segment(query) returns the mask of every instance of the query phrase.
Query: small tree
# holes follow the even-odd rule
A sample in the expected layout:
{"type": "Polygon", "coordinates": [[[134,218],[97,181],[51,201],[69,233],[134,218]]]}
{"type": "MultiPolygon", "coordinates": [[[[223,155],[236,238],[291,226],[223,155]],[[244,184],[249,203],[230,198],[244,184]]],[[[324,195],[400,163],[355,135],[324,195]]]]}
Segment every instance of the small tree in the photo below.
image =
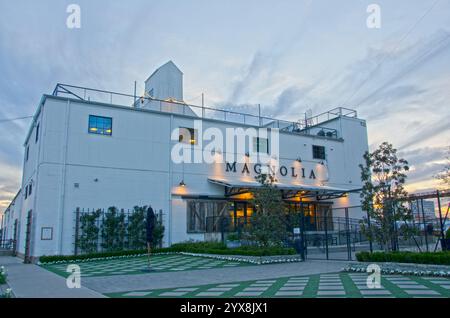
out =
{"type": "Polygon", "coordinates": [[[102,240],[103,238],[102,247],[108,251],[112,251],[121,250],[124,248],[124,240],[126,231],[125,226],[125,214],[122,212],[119,213],[118,209],[115,207],[110,207],[106,213],[102,225],[102,240]]]}
{"type": "Polygon", "coordinates": [[[376,241],[386,250],[397,250],[396,242],[399,235],[405,239],[409,238],[415,231],[407,226],[397,227],[397,221],[408,221],[412,219],[410,211],[402,204],[400,200],[406,197],[407,193],[403,187],[407,177],[406,173],[409,169],[408,163],[405,159],[397,158],[397,151],[390,143],[384,142],[372,153],[366,152],[364,155],[365,165],[360,165],[361,171],[361,178],[363,185],[362,191],[360,195],[363,209],[367,211],[370,221],[366,217],[362,222],[362,232],[372,241],[376,241]]]}
{"type": "Polygon", "coordinates": [[[80,225],[81,235],[78,239],[77,243],[82,251],[86,253],[92,253],[97,251],[97,245],[99,234],[99,229],[96,223],[101,213],[101,210],[98,210],[92,213],[83,213],[80,217],[80,225]]]}
{"type": "Polygon", "coordinates": [[[145,216],[146,206],[142,207],[136,206],[135,205],[133,213],[129,216],[128,221],[128,234],[129,248],[134,249],[141,249],[145,248],[146,244],[146,237],[145,216]]]}
{"type": "Polygon", "coordinates": [[[448,153],[446,157],[446,162],[444,168],[437,174],[434,177],[438,180],[444,185],[442,186],[450,186],[450,147],[448,147],[448,153]]]}
{"type": "Polygon", "coordinates": [[[274,184],[275,180],[273,175],[261,174],[255,178],[261,185],[260,187],[253,190],[253,197],[252,202],[255,206],[255,210],[250,219],[251,223],[248,234],[250,239],[256,241],[259,245],[264,247],[273,246],[280,246],[287,233],[287,229],[285,221],[284,206],[281,192],[274,184]]]}

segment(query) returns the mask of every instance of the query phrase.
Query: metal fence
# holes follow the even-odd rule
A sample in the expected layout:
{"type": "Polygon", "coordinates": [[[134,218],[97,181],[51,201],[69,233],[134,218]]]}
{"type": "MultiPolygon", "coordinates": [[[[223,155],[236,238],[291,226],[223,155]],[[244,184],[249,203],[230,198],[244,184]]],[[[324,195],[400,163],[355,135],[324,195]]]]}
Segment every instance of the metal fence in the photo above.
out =
{"type": "MultiPolygon", "coordinates": [[[[132,221],[137,212],[133,209],[116,209],[115,219],[120,221],[115,224],[108,224],[115,229],[114,233],[115,237],[113,238],[105,234],[108,221],[108,215],[109,209],[85,209],[77,208],[74,214],[74,254],[76,255],[89,253],[128,250],[146,249],[146,242],[145,219],[146,211],[144,208],[143,219],[132,221]],[[90,222],[84,222],[87,215],[92,217],[90,222]]],[[[157,226],[164,226],[164,214],[161,209],[155,212],[157,226]]],[[[164,243],[164,229],[162,227],[162,236],[155,247],[161,247],[164,243]]]]}
{"type": "MultiPolygon", "coordinates": [[[[295,240],[301,238],[305,255],[307,259],[340,260],[355,260],[355,253],[359,251],[379,251],[386,250],[386,246],[379,243],[375,239],[369,240],[362,225],[379,226],[375,220],[371,220],[368,214],[359,205],[350,207],[334,208],[330,207],[321,211],[304,210],[303,214],[299,212],[287,214],[285,219],[286,229],[285,246],[295,247],[295,240]]],[[[436,251],[441,250],[440,241],[442,237],[441,224],[445,225],[447,220],[443,216],[432,219],[423,219],[410,222],[399,221],[392,225],[396,229],[392,240],[385,245],[389,244],[388,248],[400,251],[414,251],[419,252],[436,251]],[[408,227],[413,235],[404,236],[401,230],[403,226],[408,227]]],[[[206,233],[220,233],[219,237],[225,242],[231,233],[239,239],[243,238],[250,228],[253,219],[249,216],[245,217],[214,216],[206,218],[206,233]]]]}

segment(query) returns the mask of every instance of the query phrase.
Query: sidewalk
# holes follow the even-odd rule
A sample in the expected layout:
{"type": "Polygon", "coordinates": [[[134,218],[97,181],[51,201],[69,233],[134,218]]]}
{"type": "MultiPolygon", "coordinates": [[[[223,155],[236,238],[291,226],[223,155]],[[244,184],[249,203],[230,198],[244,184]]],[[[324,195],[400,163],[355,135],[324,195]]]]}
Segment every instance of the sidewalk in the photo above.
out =
{"type": "Polygon", "coordinates": [[[9,256],[0,256],[0,266],[5,266],[7,273],[7,281],[15,296],[19,298],[89,298],[104,297],[104,296],[94,291],[82,286],[80,289],[71,289],[67,288],[65,278],[61,277],[42,268],[36,265],[30,264],[23,264],[21,259],[9,256]]]}
{"type": "Polygon", "coordinates": [[[348,264],[348,261],[315,261],[310,260],[305,262],[250,266],[231,268],[222,268],[173,272],[166,272],[130,275],[118,275],[98,277],[90,277],[82,278],[82,284],[103,294],[129,291],[184,287],[210,284],[229,283],[240,281],[268,279],[285,277],[339,272],[344,267],[348,264]]]}

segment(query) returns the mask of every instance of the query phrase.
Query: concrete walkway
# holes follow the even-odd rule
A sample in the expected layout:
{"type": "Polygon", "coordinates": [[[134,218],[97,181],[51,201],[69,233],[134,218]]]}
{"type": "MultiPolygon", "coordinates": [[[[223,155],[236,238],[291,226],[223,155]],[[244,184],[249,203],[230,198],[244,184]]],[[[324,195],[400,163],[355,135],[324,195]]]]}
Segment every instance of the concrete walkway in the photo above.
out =
{"type": "Polygon", "coordinates": [[[242,281],[287,277],[301,275],[307,275],[338,272],[349,263],[346,261],[305,261],[307,262],[263,265],[250,266],[231,268],[223,268],[174,272],[166,272],[130,275],[120,275],[97,277],[88,277],[82,278],[82,285],[87,287],[100,293],[109,293],[131,291],[183,287],[221,283],[228,283],[242,281]]]}
{"type": "Polygon", "coordinates": [[[0,256],[0,266],[5,266],[7,273],[7,281],[15,296],[21,298],[87,298],[104,297],[103,295],[98,293],[83,286],[79,289],[70,289],[66,286],[66,282],[65,278],[61,277],[42,268],[36,265],[30,264],[23,264],[22,260],[18,258],[9,256],[0,256]]]}

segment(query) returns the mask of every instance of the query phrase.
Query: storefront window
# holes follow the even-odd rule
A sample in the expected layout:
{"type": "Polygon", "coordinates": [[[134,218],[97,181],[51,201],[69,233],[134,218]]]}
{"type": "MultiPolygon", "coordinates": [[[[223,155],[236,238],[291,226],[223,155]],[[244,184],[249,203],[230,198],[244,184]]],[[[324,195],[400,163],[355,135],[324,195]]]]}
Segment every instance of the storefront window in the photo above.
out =
{"type": "Polygon", "coordinates": [[[219,228],[221,216],[223,217],[226,206],[226,202],[220,201],[209,201],[195,200],[191,200],[187,202],[187,232],[192,233],[199,233],[212,232],[212,229],[219,228]]]}

